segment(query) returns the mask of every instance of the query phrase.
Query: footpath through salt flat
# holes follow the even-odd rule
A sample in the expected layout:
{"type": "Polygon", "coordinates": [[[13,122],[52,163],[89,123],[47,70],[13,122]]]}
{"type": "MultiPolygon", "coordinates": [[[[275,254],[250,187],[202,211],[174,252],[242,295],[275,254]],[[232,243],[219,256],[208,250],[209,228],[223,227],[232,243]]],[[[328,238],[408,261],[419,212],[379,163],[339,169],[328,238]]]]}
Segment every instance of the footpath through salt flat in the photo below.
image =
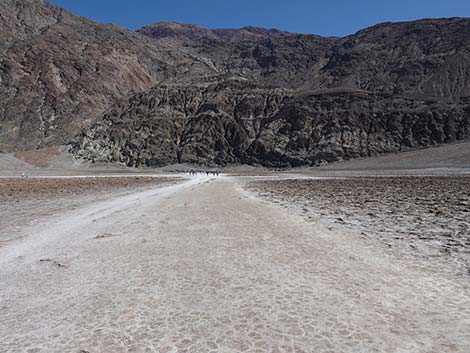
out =
{"type": "Polygon", "coordinates": [[[464,282],[416,269],[405,262],[397,261],[363,245],[360,240],[327,231],[319,225],[308,224],[299,216],[261,200],[246,192],[237,178],[216,178],[196,177],[182,183],[103,201],[77,209],[23,230],[25,237],[0,248],[0,352],[91,352],[359,352],[457,352],[468,353],[470,349],[470,286],[464,282]]]}

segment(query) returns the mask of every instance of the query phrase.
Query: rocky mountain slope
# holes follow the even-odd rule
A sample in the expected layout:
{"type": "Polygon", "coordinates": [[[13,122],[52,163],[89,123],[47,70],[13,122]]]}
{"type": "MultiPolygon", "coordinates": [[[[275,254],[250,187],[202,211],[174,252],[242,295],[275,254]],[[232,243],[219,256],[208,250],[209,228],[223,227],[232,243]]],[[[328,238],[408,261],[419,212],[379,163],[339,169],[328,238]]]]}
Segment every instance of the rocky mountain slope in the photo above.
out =
{"type": "Polygon", "coordinates": [[[65,143],[90,121],[116,100],[147,89],[167,77],[177,77],[179,73],[187,71],[186,66],[197,67],[187,55],[177,52],[142,35],[114,25],[102,25],[72,14],[42,0],[1,0],[0,9],[0,151],[27,149],[65,143]]]}
{"type": "Polygon", "coordinates": [[[470,18],[451,18],[449,19],[434,19],[397,23],[383,23],[343,38],[325,38],[313,35],[306,35],[249,27],[238,30],[210,30],[196,26],[167,23],[159,23],[143,28],[140,32],[155,39],[159,44],[168,43],[175,47],[182,48],[188,53],[211,61],[218,71],[250,79],[262,80],[272,84],[297,89],[313,89],[337,87],[367,90],[376,92],[447,97],[470,96],[470,18]]]}
{"type": "Polygon", "coordinates": [[[75,15],[41,0],[4,0],[0,5],[0,151],[24,150],[71,142],[72,150],[79,156],[92,160],[116,161],[130,165],[154,166],[177,162],[226,163],[257,163],[273,166],[312,164],[402,150],[469,138],[470,54],[470,20],[462,18],[425,20],[412,22],[380,24],[344,38],[329,38],[250,27],[239,29],[210,30],[199,26],[170,23],[157,23],[135,32],[112,25],[102,25],[75,15]]]}
{"type": "Polygon", "coordinates": [[[197,61],[205,62],[213,68],[216,73],[224,77],[240,77],[263,82],[285,88],[318,88],[324,86],[321,76],[321,70],[327,62],[328,56],[338,38],[325,38],[314,35],[295,34],[276,30],[251,27],[247,27],[239,29],[227,29],[211,30],[197,26],[163,22],[145,27],[138,32],[155,39],[156,43],[169,45],[191,55],[197,61]]]}
{"type": "Polygon", "coordinates": [[[405,150],[470,138],[470,107],[468,98],[454,101],[421,99],[382,93],[372,93],[365,91],[334,91],[318,93],[301,93],[290,90],[261,86],[248,81],[230,80],[212,85],[161,85],[115,106],[90,128],[84,131],[73,146],[73,150],[81,157],[95,161],[116,161],[131,166],[161,166],[167,164],[185,162],[223,165],[233,163],[259,164],[276,167],[311,165],[358,157],[405,150]]]}
{"type": "Polygon", "coordinates": [[[470,95],[470,18],[451,18],[449,19],[434,19],[400,23],[384,23],[361,31],[354,35],[341,39],[334,47],[327,64],[322,70],[328,74],[327,85],[356,87],[367,90],[412,95],[426,95],[452,98],[470,95]]]}

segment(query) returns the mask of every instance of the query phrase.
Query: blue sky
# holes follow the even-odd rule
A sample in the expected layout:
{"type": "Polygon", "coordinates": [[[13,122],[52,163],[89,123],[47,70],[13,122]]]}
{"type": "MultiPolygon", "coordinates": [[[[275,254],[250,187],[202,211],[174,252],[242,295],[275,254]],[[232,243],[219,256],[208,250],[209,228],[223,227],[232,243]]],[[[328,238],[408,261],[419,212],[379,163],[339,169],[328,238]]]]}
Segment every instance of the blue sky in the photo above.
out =
{"type": "Polygon", "coordinates": [[[313,0],[238,0],[234,1],[222,0],[52,0],[50,1],[73,12],[100,22],[115,23],[133,29],[137,29],[145,25],[160,21],[174,21],[184,23],[198,24],[210,28],[236,28],[249,25],[280,29],[295,32],[339,36],[354,33],[358,30],[380,22],[409,20],[433,17],[470,17],[470,0],[326,0],[321,1],[313,0]]]}

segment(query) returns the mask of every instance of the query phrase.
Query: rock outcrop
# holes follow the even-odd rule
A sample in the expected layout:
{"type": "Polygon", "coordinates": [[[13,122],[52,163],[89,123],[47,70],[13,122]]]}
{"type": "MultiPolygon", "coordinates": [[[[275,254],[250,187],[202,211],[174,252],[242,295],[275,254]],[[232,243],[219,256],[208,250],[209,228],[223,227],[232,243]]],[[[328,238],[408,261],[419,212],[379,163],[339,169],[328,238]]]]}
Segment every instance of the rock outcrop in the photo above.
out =
{"type": "Polygon", "coordinates": [[[112,108],[95,124],[83,132],[72,146],[76,154],[83,158],[95,161],[115,161],[131,166],[158,166],[182,162],[220,165],[244,163],[278,167],[313,165],[340,160],[389,152],[403,151],[415,148],[470,138],[470,111],[468,99],[455,102],[439,99],[429,100],[386,94],[374,94],[364,91],[334,91],[311,93],[302,93],[254,84],[248,81],[232,80],[205,86],[171,85],[158,86],[112,108]]]}

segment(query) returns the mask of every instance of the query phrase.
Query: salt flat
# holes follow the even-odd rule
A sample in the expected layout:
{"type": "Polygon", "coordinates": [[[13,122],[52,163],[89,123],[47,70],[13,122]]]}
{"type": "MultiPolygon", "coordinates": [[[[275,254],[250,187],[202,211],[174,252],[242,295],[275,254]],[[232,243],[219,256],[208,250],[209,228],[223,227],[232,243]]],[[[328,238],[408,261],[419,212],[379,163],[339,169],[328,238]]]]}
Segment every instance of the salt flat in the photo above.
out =
{"type": "Polygon", "coordinates": [[[386,255],[380,249],[337,230],[329,230],[320,223],[310,224],[301,215],[259,198],[244,188],[245,180],[233,177],[212,178],[198,176],[174,185],[154,188],[88,203],[18,230],[24,236],[0,248],[0,343],[0,352],[301,352],[468,352],[470,348],[470,288],[468,280],[444,275],[386,255]]]}

